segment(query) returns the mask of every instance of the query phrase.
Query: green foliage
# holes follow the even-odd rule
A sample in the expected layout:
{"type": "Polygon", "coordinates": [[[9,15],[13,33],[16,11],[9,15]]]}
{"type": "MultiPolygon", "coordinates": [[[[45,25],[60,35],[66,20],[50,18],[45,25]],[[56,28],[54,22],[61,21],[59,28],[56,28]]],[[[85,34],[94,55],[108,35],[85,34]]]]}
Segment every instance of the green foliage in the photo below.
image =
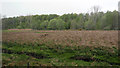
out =
{"type": "Polygon", "coordinates": [[[61,16],[55,14],[45,15],[34,15],[24,16],[9,18],[3,18],[2,21],[2,28],[5,29],[11,29],[16,28],[23,29],[27,28],[41,30],[56,30],[71,29],[80,29],[95,30],[118,30],[118,11],[114,10],[116,11],[111,12],[109,11],[105,13],[101,12],[93,13],[93,12],[89,14],[88,13],[84,14],[80,13],[82,14],[70,13],[72,14],[65,14],[61,16]]]}
{"type": "Polygon", "coordinates": [[[53,30],[57,30],[55,29],[60,30],[65,29],[65,22],[61,19],[54,19],[50,20],[50,22],[48,24],[48,29],[53,30]]]}
{"type": "Polygon", "coordinates": [[[45,21],[40,24],[40,28],[43,30],[47,30],[48,24],[48,20],[45,21]]]}
{"type": "Polygon", "coordinates": [[[56,22],[57,24],[57,20],[55,19],[54,19],[50,20],[50,22],[48,24],[48,28],[49,30],[53,30],[57,29],[56,22]]]}
{"type": "Polygon", "coordinates": [[[17,29],[22,29],[22,27],[21,26],[17,26],[17,29]]]}
{"type": "Polygon", "coordinates": [[[61,19],[57,19],[56,25],[58,30],[66,29],[65,28],[65,22],[61,19]]]}
{"type": "Polygon", "coordinates": [[[23,45],[16,43],[7,43],[3,42],[3,64],[4,62],[3,66],[6,65],[12,64],[15,65],[19,65],[17,66],[23,65],[23,63],[27,65],[27,62],[31,62],[29,63],[33,65],[41,64],[45,64],[49,65],[49,63],[52,67],[53,65],[56,66],[67,66],[65,65],[73,66],[77,65],[78,66],[102,66],[100,65],[105,66],[111,66],[109,65],[119,66],[120,62],[119,61],[120,59],[117,54],[118,54],[117,48],[113,47],[114,53],[110,51],[113,49],[106,47],[93,47],[92,45],[92,48],[88,46],[72,46],[72,47],[70,46],[62,47],[62,45],[53,45],[53,47],[48,46],[44,44],[40,44],[36,43],[34,45],[28,44],[23,44],[23,45]],[[13,63],[16,62],[16,64],[13,63]],[[21,62],[22,64],[19,63],[21,62]]]}

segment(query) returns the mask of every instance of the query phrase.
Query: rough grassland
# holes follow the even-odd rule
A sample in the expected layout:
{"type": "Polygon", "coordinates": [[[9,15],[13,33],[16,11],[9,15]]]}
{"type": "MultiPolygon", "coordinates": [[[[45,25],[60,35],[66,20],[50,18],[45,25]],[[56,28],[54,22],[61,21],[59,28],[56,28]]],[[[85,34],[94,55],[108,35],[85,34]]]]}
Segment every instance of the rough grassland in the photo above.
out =
{"type": "Polygon", "coordinates": [[[120,64],[120,59],[118,56],[118,51],[119,53],[117,46],[118,48],[118,31],[74,31],[70,30],[58,31],[47,31],[29,30],[30,31],[24,30],[6,30],[8,31],[3,31],[3,44],[2,48],[3,52],[3,66],[44,66],[119,66],[120,64]]]}

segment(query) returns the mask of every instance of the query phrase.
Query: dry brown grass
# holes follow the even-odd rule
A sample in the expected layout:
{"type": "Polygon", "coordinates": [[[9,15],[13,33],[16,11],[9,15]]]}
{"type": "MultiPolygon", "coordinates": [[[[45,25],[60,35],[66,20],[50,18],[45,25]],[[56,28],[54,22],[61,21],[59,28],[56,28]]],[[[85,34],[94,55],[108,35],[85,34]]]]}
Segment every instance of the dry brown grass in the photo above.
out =
{"type": "Polygon", "coordinates": [[[31,29],[7,29],[10,30],[33,30],[31,29]]]}
{"type": "Polygon", "coordinates": [[[117,47],[118,45],[118,31],[73,31],[69,30],[59,31],[54,31],[50,30],[52,31],[28,31],[24,32],[26,31],[22,32],[3,32],[3,42],[15,41],[22,44],[23,43],[32,43],[30,44],[34,43],[33,44],[36,42],[40,44],[44,43],[50,45],[55,44],[59,44],[65,46],[63,45],[72,46],[105,46],[110,47],[114,46],[117,47]],[[39,33],[36,33],[37,32],[39,33]]]}

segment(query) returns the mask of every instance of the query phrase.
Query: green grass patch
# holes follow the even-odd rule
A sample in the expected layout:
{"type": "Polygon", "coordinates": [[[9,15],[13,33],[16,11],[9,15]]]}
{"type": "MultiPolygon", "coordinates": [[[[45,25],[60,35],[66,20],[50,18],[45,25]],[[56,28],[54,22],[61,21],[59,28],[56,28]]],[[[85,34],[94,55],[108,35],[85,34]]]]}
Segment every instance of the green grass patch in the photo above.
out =
{"type": "Polygon", "coordinates": [[[67,46],[63,48],[62,45],[52,45],[53,47],[48,46],[45,44],[37,44],[37,43],[30,45],[32,44],[25,44],[21,45],[17,43],[7,43],[3,42],[3,66],[5,65],[9,65],[10,63],[14,63],[12,64],[15,65],[23,65],[19,63],[14,64],[16,62],[22,62],[20,63],[24,62],[26,66],[28,62],[32,65],[35,66],[108,66],[112,65],[119,66],[120,64],[120,58],[118,58],[118,53],[119,51],[115,48],[111,49],[113,48],[101,47],[94,47],[82,46],[76,47],[78,46],[72,46],[74,47],[67,46]],[[11,58],[15,56],[19,56],[14,58],[17,58],[15,59],[11,58]],[[110,51],[113,50],[113,52],[110,51]],[[23,61],[28,61],[26,62],[23,61]]]}

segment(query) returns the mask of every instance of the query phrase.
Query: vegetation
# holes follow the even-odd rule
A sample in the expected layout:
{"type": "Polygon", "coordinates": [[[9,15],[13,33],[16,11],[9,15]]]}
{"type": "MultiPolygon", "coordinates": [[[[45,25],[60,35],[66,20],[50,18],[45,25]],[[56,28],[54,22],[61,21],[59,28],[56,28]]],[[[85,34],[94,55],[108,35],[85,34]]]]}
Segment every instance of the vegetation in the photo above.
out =
{"type": "Polygon", "coordinates": [[[33,15],[14,17],[6,18],[2,18],[2,26],[3,30],[2,37],[2,62],[3,66],[116,66],[120,67],[120,57],[119,53],[120,51],[118,48],[117,49],[119,40],[118,39],[118,31],[116,30],[119,30],[118,25],[118,11],[114,10],[116,11],[110,12],[112,11],[107,11],[106,13],[102,12],[99,12],[99,8],[98,6],[94,6],[93,8],[93,12],[84,14],[82,13],[78,14],[74,13],[61,15],[61,16],[56,14],[42,15],[33,15]]]}
{"type": "Polygon", "coordinates": [[[22,29],[26,29],[30,28],[28,29],[43,30],[61,30],[76,29],[94,30],[118,30],[118,11],[112,11],[114,12],[108,11],[106,13],[102,12],[98,12],[94,7],[94,12],[89,13],[91,14],[86,13],[86,14],[81,13],[79,14],[73,13],[69,14],[65,14],[61,16],[55,14],[45,15],[36,15],[22,16],[10,18],[3,18],[2,21],[2,26],[3,24],[2,28],[5,30],[6,29],[16,29],[14,28],[22,29]]]}
{"type": "MultiPolygon", "coordinates": [[[[33,45],[21,45],[13,43],[11,44],[13,45],[9,46],[10,44],[9,42],[9,45],[4,43],[3,52],[3,65],[13,66],[18,65],[18,66],[22,65],[23,66],[27,66],[27,63],[30,63],[30,66],[37,66],[35,65],[41,66],[39,65],[44,66],[44,65],[47,66],[102,66],[119,65],[120,63],[119,64],[120,59],[118,58],[118,54],[115,50],[112,54],[111,52],[106,50],[108,48],[102,47],[81,47],[81,45],[78,49],[78,47],[74,47],[74,45],[72,48],[68,46],[64,48],[63,47],[61,51],[61,47],[57,47],[60,49],[55,49],[54,47],[52,48],[47,46],[43,44],[39,45],[38,44],[34,44],[34,48],[33,45]],[[22,64],[23,63],[25,64],[22,64]]],[[[59,45],[53,45],[56,46],[61,46],[59,45]]]]}
{"type": "Polygon", "coordinates": [[[117,31],[69,31],[71,30],[63,31],[50,31],[28,30],[15,30],[9,31],[11,30],[6,30],[4,31],[3,32],[3,44],[2,49],[3,55],[2,53],[3,61],[2,59],[3,66],[119,66],[120,64],[120,59],[118,53],[119,51],[117,47],[117,41],[118,43],[117,36],[117,31]],[[111,39],[108,38],[113,38],[111,39]]]}

